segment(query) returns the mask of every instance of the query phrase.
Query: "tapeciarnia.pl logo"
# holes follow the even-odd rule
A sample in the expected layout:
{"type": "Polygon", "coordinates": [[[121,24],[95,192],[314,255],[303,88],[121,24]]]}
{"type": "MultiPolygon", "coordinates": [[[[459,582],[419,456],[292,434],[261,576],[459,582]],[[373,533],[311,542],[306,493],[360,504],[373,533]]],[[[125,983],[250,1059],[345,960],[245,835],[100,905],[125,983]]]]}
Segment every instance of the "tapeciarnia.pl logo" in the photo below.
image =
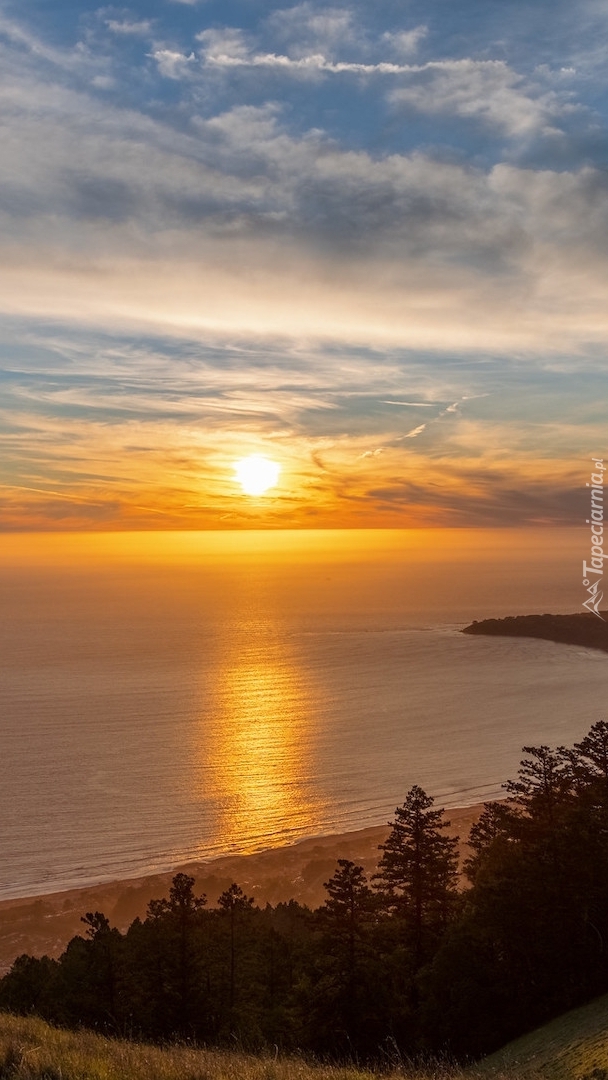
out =
{"type": "Polygon", "coordinates": [[[591,482],[586,484],[590,491],[591,502],[590,519],[585,520],[591,527],[591,558],[589,564],[583,559],[583,585],[589,595],[582,605],[586,609],[596,615],[604,621],[599,609],[603,594],[600,588],[603,574],[603,561],[605,557],[603,550],[603,520],[604,516],[603,505],[604,482],[603,475],[606,468],[602,458],[591,457],[594,470],[591,475],[591,482]]]}

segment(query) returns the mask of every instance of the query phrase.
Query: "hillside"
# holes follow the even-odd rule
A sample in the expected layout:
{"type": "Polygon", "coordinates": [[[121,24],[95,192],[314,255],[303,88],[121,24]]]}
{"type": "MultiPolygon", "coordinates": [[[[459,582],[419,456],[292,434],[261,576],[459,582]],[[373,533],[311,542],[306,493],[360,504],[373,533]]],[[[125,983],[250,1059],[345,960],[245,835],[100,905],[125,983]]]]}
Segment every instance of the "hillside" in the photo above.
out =
{"type": "MultiPolygon", "coordinates": [[[[41,1020],[0,1014],[0,1077],[4,1080],[150,1080],[324,1080],[377,1080],[380,1074],[357,1068],[309,1064],[296,1057],[279,1057],[178,1047],[168,1049],[107,1038],[85,1031],[75,1033],[54,1028],[41,1020]]],[[[608,1080],[608,995],[570,1012],[528,1035],[516,1040],[470,1069],[460,1071],[443,1065],[422,1069],[405,1065],[381,1074],[382,1080],[496,1080],[608,1080]]]]}
{"type": "Polygon", "coordinates": [[[539,1029],[510,1043],[501,1050],[485,1059],[474,1071],[474,1075],[483,1078],[508,1076],[518,1080],[598,1080],[608,1080],[608,994],[587,1005],[567,1013],[539,1029]]]}
{"type": "MultiPolygon", "coordinates": [[[[41,1020],[0,1014],[0,1077],[4,1080],[163,1080],[377,1080],[379,1074],[356,1068],[308,1064],[300,1058],[266,1056],[178,1047],[166,1049],[107,1038],[85,1031],[75,1033],[56,1029],[41,1020]]],[[[384,1080],[490,1080],[608,1080],[608,999],[606,995],[587,1005],[572,1011],[527,1035],[516,1040],[470,1069],[461,1071],[441,1065],[426,1069],[403,1066],[381,1074],[384,1080]]]]}
{"type": "MultiPolygon", "coordinates": [[[[4,1080],[128,1080],[374,1080],[378,1080],[378,1074],[353,1068],[324,1065],[310,1065],[297,1057],[284,1058],[178,1047],[166,1049],[119,1040],[113,1040],[85,1031],[76,1033],[55,1029],[40,1020],[0,1014],[0,1077],[4,1080]]],[[[443,1069],[408,1073],[417,1080],[439,1080],[447,1075],[443,1069]]],[[[382,1080],[398,1080],[406,1075],[402,1070],[382,1072],[382,1080]]]]}
{"type": "Polygon", "coordinates": [[[536,638],[554,642],[608,651],[608,611],[603,611],[600,619],[593,614],[581,613],[562,615],[543,614],[539,615],[511,616],[505,618],[476,621],[462,630],[463,634],[536,638]]]}

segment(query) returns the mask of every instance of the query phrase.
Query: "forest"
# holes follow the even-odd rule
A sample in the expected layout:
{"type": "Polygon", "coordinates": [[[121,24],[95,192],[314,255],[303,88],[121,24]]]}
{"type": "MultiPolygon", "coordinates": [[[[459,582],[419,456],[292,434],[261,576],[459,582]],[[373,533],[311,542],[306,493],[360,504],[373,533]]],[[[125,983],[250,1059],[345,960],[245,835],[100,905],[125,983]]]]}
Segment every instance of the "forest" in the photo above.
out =
{"type": "Polygon", "coordinates": [[[235,882],[210,904],[187,873],[175,874],[168,896],[150,901],[145,919],[135,919],[123,934],[99,911],[83,914],[83,933],[72,939],[59,959],[21,955],[0,983],[0,1009],[19,1014],[36,1014],[60,1026],[93,1028],[104,1033],[164,1042],[176,1039],[209,1046],[303,1052],[325,1059],[391,1064],[401,1057],[446,1056],[464,1062],[493,1051],[511,1039],[608,990],[608,722],[601,720],[573,747],[526,747],[517,778],[505,784],[505,800],[486,803],[468,839],[468,856],[459,868],[458,838],[445,836],[446,816],[420,786],[414,786],[397,809],[374,876],[368,881],[361,866],[341,858],[326,885],[326,901],[314,911],[294,901],[258,908],[235,882]]]}

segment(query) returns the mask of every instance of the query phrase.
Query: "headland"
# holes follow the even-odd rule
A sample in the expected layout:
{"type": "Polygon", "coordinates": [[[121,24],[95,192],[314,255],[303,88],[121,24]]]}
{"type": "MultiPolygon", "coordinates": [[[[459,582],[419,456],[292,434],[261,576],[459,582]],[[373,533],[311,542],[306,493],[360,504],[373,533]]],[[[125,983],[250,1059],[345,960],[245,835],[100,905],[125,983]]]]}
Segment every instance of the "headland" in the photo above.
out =
{"type": "Polygon", "coordinates": [[[461,633],[479,635],[536,638],[563,644],[597,649],[608,653],[608,611],[602,611],[598,617],[587,612],[561,615],[547,614],[523,615],[475,621],[463,629],[461,633]]]}

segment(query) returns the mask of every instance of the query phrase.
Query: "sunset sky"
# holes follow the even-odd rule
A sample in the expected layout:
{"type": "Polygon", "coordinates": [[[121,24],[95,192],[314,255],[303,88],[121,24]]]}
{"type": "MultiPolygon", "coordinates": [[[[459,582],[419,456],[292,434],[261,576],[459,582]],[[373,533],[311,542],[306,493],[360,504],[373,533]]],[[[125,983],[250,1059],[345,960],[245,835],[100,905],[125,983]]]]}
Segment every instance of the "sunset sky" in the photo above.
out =
{"type": "Polygon", "coordinates": [[[606,454],[608,308],[607,5],[605,0],[389,0],[283,5],[265,0],[135,0],[127,6],[95,6],[84,0],[0,0],[2,127],[0,163],[0,528],[6,531],[454,526],[580,525],[590,456],[606,454]],[[281,465],[279,484],[263,497],[245,496],[235,479],[234,462],[251,454],[262,454],[281,465]]]}

